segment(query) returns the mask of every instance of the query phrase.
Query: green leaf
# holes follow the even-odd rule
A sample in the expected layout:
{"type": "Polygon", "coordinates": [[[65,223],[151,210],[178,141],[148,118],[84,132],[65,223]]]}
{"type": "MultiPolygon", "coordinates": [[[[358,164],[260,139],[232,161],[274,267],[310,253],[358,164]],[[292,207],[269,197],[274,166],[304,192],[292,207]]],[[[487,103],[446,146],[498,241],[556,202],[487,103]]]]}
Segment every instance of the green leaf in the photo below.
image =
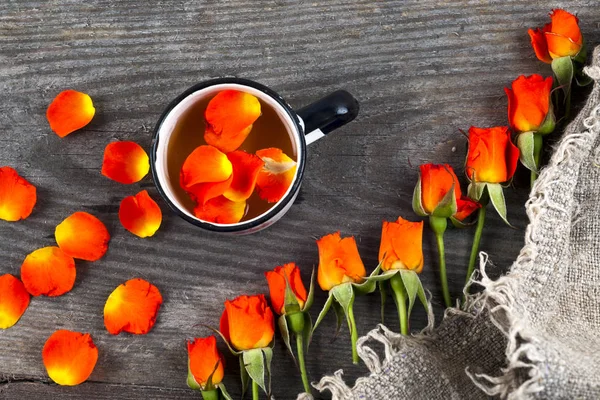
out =
{"type": "Polygon", "coordinates": [[[333,295],[331,291],[330,290],[328,298],[321,311],[319,314],[315,324],[312,330],[313,335],[315,333],[314,332],[320,324],[329,310],[333,302],[333,295]]]}
{"type": "Polygon", "coordinates": [[[198,391],[202,391],[203,390],[201,386],[195,379],[191,371],[189,364],[189,357],[188,359],[188,367],[187,384],[190,389],[198,391]]]}
{"type": "Polygon", "coordinates": [[[381,296],[381,323],[384,324],[385,308],[386,299],[387,295],[387,287],[386,289],[387,284],[385,281],[381,281],[377,283],[381,296]]]}
{"type": "Polygon", "coordinates": [[[241,353],[239,357],[240,369],[240,373],[242,388],[242,393],[241,395],[242,399],[243,399],[248,388],[250,381],[250,377],[245,367],[243,357],[241,353]]]}
{"type": "Polygon", "coordinates": [[[334,340],[338,335],[340,331],[342,323],[344,320],[344,312],[343,308],[338,302],[334,300],[333,305],[334,310],[336,315],[336,329],[334,335],[334,340]]]}
{"type": "Polygon", "coordinates": [[[335,300],[341,305],[343,309],[346,316],[354,300],[355,296],[354,292],[353,285],[349,283],[343,283],[332,288],[331,291],[333,294],[335,300]]]}
{"type": "Polygon", "coordinates": [[[582,45],[578,54],[573,57],[573,61],[578,63],[581,64],[585,64],[587,60],[587,43],[583,39],[582,45]]]}
{"type": "Polygon", "coordinates": [[[570,96],[571,87],[571,83],[573,79],[574,73],[573,62],[571,57],[567,56],[553,59],[551,66],[554,74],[566,97],[570,96]]]}
{"type": "Polygon", "coordinates": [[[305,312],[306,313],[303,313],[305,320],[304,325],[304,329],[302,333],[305,349],[306,353],[312,340],[312,319],[309,313],[305,312]]]}
{"type": "Polygon", "coordinates": [[[427,214],[424,209],[421,202],[422,192],[422,188],[421,179],[420,176],[413,193],[412,205],[414,212],[418,215],[423,217],[428,215],[427,214]]]}
{"type": "Polygon", "coordinates": [[[418,297],[427,312],[429,310],[429,306],[428,302],[422,283],[418,277],[417,278],[418,286],[417,295],[418,297]]]}
{"type": "Polygon", "coordinates": [[[507,210],[503,190],[502,186],[499,184],[488,184],[487,186],[489,194],[490,199],[494,207],[498,213],[507,225],[514,228],[507,220],[507,210]]]}
{"type": "Polygon", "coordinates": [[[433,212],[432,215],[436,217],[447,218],[453,215],[457,212],[457,201],[455,191],[455,183],[453,183],[450,189],[446,194],[442,200],[437,206],[433,212]]]}
{"type": "Polygon", "coordinates": [[[315,268],[313,267],[311,274],[310,285],[309,290],[306,301],[305,300],[304,306],[301,311],[309,311],[312,305],[314,300],[315,278],[315,268]]]}
{"type": "Polygon", "coordinates": [[[468,188],[468,196],[472,199],[476,201],[479,201],[482,197],[486,187],[486,183],[472,181],[469,185],[468,188]]]}
{"type": "MultiPolygon", "coordinates": [[[[358,294],[368,294],[373,292],[376,288],[375,280],[371,279],[377,277],[381,269],[382,263],[381,261],[379,264],[372,272],[369,276],[365,278],[365,281],[359,284],[353,283],[351,284],[356,290],[358,294]]],[[[346,284],[341,284],[344,285],[346,284]]],[[[342,285],[337,285],[340,286],[342,285]]]]}
{"type": "Polygon", "coordinates": [[[416,272],[408,270],[400,270],[400,274],[407,294],[408,294],[409,303],[408,312],[408,317],[410,317],[413,306],[417,295],[420,282],[419,278],[416,272]]]}
{"type": "Polygon", "coordinates": [[[260,386],[267,395],[270,395],[270,365],[272,357],[272,350],[269,347],[261,348],[242,351],[242,356],[244,367],[250,378],[260,386]]]}
{"type": "Polygon", "coordinates": [[[517,146],[521,152],[519,157],[522,164],[528,169],[535,172],[538,172],[538,167],[535,160],[534,154],[535,142],[534,138],[535,132],[525,132],[517,135],[517,146]]]}
{"type": "Polygon", "coordinates": [[[221,393],[225,400],[233,400],[233,398],[229,394],[226,389],[224,384],[222,383],[221,383],[217,385],[217,388],[220,389],[221,393]]]}
{"type": "Polygon", "coordinates": [[[283,340],[285,344],[295,363],[296,363],[296,359],[290,343],[290,335],[288,327],[287,320],[285,315],[281,315],[278,319],[278,326],[283,340]]]}

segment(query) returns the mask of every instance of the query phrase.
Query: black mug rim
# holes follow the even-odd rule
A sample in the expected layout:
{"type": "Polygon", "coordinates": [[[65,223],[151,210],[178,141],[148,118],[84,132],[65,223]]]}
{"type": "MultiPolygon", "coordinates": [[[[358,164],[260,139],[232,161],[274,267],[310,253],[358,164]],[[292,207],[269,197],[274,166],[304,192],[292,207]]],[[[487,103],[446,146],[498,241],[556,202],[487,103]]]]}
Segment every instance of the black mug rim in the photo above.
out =
{"type": "Polygon", "coordinates": [[[246,231],[264,224],[282,211],[294,198],[299,190],[304,173],[306,158],[306,142],[304,129],[297,114],[289,104],[277,93],[268,87],[257,82],[248,79],[232,77],[224,77],[207,80],[194,85],[172,100],[161,115],[154,129],[151,154],[151,171],[154,184],[162,198],[177,215],[193,225],[210,231],[227,233],[240,232],[246,231]],[[218,225],[190,217],[174,204],[168,197],[159,181],[156,169],[157,155],[160,129],[165,119],[173,109],[183,100],[195,92],[218,84],[237,84],[254,88],[266,94],[282,106],[294,124],[301,147],[298,151],[297,172],[292,187],[284,198],[262,215],[252,220],[229,225],[218,225]]]}

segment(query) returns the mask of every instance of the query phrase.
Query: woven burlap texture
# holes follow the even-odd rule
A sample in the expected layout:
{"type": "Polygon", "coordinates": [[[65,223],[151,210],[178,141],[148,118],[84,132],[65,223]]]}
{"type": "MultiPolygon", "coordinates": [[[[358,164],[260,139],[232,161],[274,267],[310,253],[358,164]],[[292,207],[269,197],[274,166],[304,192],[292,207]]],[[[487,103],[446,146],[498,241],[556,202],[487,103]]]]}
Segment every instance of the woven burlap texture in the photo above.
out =
{"type": "Polygon", "coordinates": [[[369,376],[358,379],[352,389],[343,382],[342,370],[323,378],[315,387],[321,391],[330,390],[334,399],[440,399],[447,400],[484,399],[492,397],[512,399],[600,399],[600,87],[600,51],[597,47],[592,64],[584,70],[596,83],[585,106],[566,130],[547,167],[543,169],[526,205],[530,222],[526,230],[525,245],[507,275],[495,281],[490,280],[485,273],[487,255],[481,254],[479,283],[486,288],[481,294],[471,297],[462,310],[449,309],[439,327],[411,337],[405,337],[380,326],[359,340],[359,354],[371,372],[369,376]],[[380,347],[385,349],[382,356],[374,350],[380,347]]]}

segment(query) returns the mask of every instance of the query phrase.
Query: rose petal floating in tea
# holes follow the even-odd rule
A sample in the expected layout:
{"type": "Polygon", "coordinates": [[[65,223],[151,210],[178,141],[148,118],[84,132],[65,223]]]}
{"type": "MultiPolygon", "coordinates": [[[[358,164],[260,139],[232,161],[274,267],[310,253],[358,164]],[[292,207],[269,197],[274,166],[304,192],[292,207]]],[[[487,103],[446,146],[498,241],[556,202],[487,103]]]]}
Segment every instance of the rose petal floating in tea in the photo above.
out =
{"type": "Polygon", "coordinates": [[[66,254],[58,247],[52,246],[35,250],[26,257],[21,267],[21,278],[26,289],[31,295],[36,296],[44,295],[52,297],[63,295],[71,290],[75,282],[76,275],[76,271],[74,259],[70,256],[66,254]]]}
{"type": "Polygon", "coordinates": [[[194,213],[197,218],[209,222],[224,224],[233,224],[239,222],[245,214],[246,208],[246,201],[234,202],[222,196],[220,196],[210,200],[203,205],[199,204],[194,208],[194,213]]]}
{"type": "Polygon", "coordinates": [[[279,149],[275,148],[270,148],[257,151],[256,155],[262,159],[265,163],[258,176],[257,181],[258,193],[262,199],[272,203],[278,201],[284,196],[294,179],[296,171],[297,163],[279,149]]]}
{"type": "Polygon", "coordinates": [[[36,188],[22,177],[11,167],[5,166],[0,169],[0,219],[8,221],[16,221],[27,218],[31,213],[36,203],[36,188]]]}
{"type": "Polygon", "coordinates": [[[232,165],[226,155],[213,146],[203,145],[196,148],[186,159],[181,170],[180,181],[184,189],[200,183],[208,183],[221,182],[226,180],[231,176],[233,169],[232,165]]]}
{"type": "Polygon", "coordinates": [[[153,236],[160,226],[162,221],[162,213],[160,208],[156,202],[151,198],[145,189],[134,196],[129,196],[122,200],[119,211],[119,219],[123,227],[135,235],[143,238],[153,236]]]}
{"type": "Polygon", "coordinates": [[[11,274],[5,274],[0,277],[0,329],[6,329],[11,327],[17,323],[29,305],[30,296],[22,282],[11,274]]]}
{"type": "Polygon", "coordinates": [[[231,161],[233,168],[233,179],[229,188],[222,194],[230,200],[238,202],[247,200],[252,194],[255,188],[258,175],[264,163],[258,156],[239,150],[227,154],[228,159],[231,161]]]}
{"type": "Polygon", "coordinates": [[[252,129],[252,125],[261,114],[261,106],[259,100],[254,96],[248,93],[234,90],[226,90],[220,92],[214,97],[209,102],[205,112],[205,118],[207,125],[204,137],[206,142],[227,153],[236,150],[244,141],[252,129]]]}
{"type": "Polygon", "coordinates": [[[106,302],[104,309],[104,324],[109,333],[116,335],[123,331],[135,334],[145,334],[149,332],[154,325],[160,307],[163,301],[160,293],[157,287],[142,279],[137,278],[130,280],[119,286],[111,293],[106,302]]]}
{"type": "Polygon", "coordinates": [[[83,334],[66,330],[58,330],[51,335],[47,340],[43,348],[42,353],[43,362],[49,376],[54,382],[60,385],[72,386],[77,385],[87,380],[93,371],[98,358],[98,350],[91,337],[88,333],[83,334]]]}
{"type": "Polygon", "coordinates": [[[148,155],[140,145],[134,142],[128,141],[121,141],[119,142],[113,142],[108,144],[105,149],[103,163],[101,173],[108,178],[123,184],[129,184],[137,182],[144,178],[148,173],[150,168],[148,155]]]}
{"type": "Polygon", "coordinates": [[[55,234],[55,238],[58,245],[66,254],[74,258],[90,261],[97,261],[106,253],[110,236],[104,224],[97,217],[85,212],[76,212],[67,218],[56,227],[55,234]]]}
{"type": "Polygon", "coordinates": [[[193,201],[197,204],[204,205],[208,201],[222,195],[230,186],[233,180],[233,174],[226,180],[221,182],[207,183],[200,183],[192,186],[185,189],[188,194],[193,201]]]}
{"type": "Polygon", "coordinates": [[[58,136],[62,138],[75,131],[84,127],[91,122],[95,114],[95,109],[89,95],[73,90],[65,90],[57,95],[48,108],[46,114],[50,127],[58,136]]]}

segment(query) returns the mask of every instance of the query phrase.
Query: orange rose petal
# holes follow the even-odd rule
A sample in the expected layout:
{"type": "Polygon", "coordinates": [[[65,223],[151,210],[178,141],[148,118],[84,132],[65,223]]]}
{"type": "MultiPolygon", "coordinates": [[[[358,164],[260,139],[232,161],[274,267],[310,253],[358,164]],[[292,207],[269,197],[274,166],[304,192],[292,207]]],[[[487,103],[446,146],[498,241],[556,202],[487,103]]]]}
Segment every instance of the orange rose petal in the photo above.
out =
{"type": "Polygon", "coordinates": [[[196,217],[204,221],[223,224],[233,224],[239,222],[244,217],[246,210],[246,201],[234,202],[228,199],[223,196],[219,196],[206,202],[204,205],[198,204],[194,209],[194,213],[196,217]]]}
{"type": "Polygon", "coordinates": [[[224,374],[224,359],[217,347],[215,335],[204,338],[197,338],[187,342],[189,367],[189,371],[200,386],[204,388],[210,377],[212,385],[217,385],[223,380],[224,374]]]}
{"type": "Polygon", "coordinates": [[[289,263],[282,266],[275,267],[274,270],[265,272],[265,276],[268,283],[271,303],[277,314],[283,314],[284,312],[286,289],[286,279],[301,308],[303,307],[307,298],[307,292],[300,275],[300,270],[295,263],[289,263]]]}
{"type": "Polygon", "coordinates": [[[30,296],[22,282],[11,274],[5,274],[0,277],[0,329],[6,329],[15,325],[24,313],[29,304],[30,296]]]}
{"type": "Polygon", "coordinates": [[[104,320],[105,326],[109,333],[116,335],[123,331],[135,334],[145,334],[149,332],[154,325],[160,306],[163,302],[162,297],[157,287],[142,279],[137,278],[130,280],[119,286],[111,293],[106,302],[104,309],[104,320]]]}
{"type": "Polygon", "coordinates": [[[262,159],[265,163],[258,175],[256,184],[258,188],[259,195],[262,199],[272,203],[279,201],[284,196],[294,179],[297,167],[297,163],[279,149],[275,148],[268,148],[256,152],[256,155],[262,159]]]}
{"type": "Polygon", "coordinates": [[[424,164],[420,166],[421,190],[421,201],[424,211],[429,214],[433,213],[443,200],[452,187],[454,186],[455,198],[460,198],[461,194],[460,185],[455,173],[449,164],[424,164]]]}
{"type": "Polygon", "coordinates": [[[552,58],[549,53],[545,35],[544,33],[550,29],[550,24],[548,24],[542,29],[536,28],[535,30],[531,29],[527,30],[530,37],[532,46],[538,59],[543,62],[550,64],[552,62],[552,58]]]}
{"type": "Polygon", "coordinates": [[[258,156],[241,151],[235,151],[227,154],[227,158],[231,161],[233,168],[233,179],[229,188],[222,194],[227,198],[232,201],[238,202],[247,200],[253,193],[256,183],[258,175],[264,163],[258,156]]]}
{"type": "Polygon", "coordinates": [[[135,235],[143,238],[153,236],[160,226],[162,221],[162,213],[160,208],[156,202],[151,198],[145,189],[134,196],[129,196],[121,201],[119,212],[119,219],[123,227],[135,235]]]}
{"type": "Polygon", "coordinates": [[[213,146],[202,145],[196,148],[186,159],[182,167],[180,175],[180,183],[183,189],[187,189],[195,185],[202,183],[208,183],[221,182],[225,181],[231,177],[233,169],[231,163],[226,155],[213,146]]]}
{"type": "MultiPolygon", "coordinates": [[[[555,9],[550,13],[551,21],[551,26],[550,31],[555,34],[569,38],[573,42],[580,46],[581,46],[583,40],[578,23],[579,22],[577,17],[562,9],[555,9]]],[[[549,43],[549,48],[553,48],[550,45],[549,43]]]]}
{"type": "Polygon", "coordinates": [[[146,152],[139,144],[129,141],[122,141],[118,142],[113,142],[108,144],[105,149],[103,163],[101,173],[106,177],[120,183],[129,184],[137,182],[144,178],[149,173],[149,158],[146,152]]]}
{"type": "Polygon", "coordinates": [[[581,48],[581,44],[573,42],[570,38],[550,32],[546,32],[545,35],[549,53],[552,58],[558,58],[566,56],[576,56],[579,52],[581,48]]]}
{"type": "Polygon", "coordinates": [[[457,212],[453,217],[458,220],[462,221],[471,215],[475,211],[481,208],[481,204],[474,201],[467,196],[463,196],[459,199],[457,199],[457,212]]]}
{"type": "Polygon", "coordinates": [[[85,212],[76,212],[67,218],[56,227],[55,234],[55,238],[58,245],[66,254],[74,258],[90,261],[97,261],[107,252],[110,236],[104,224],[97,217],[85,212]]]}
{"type": "Polygon", "coordinates": [[[84,127],[91,122],[95,114],[95,109],[89,95],[73,90],[67,90],[58,94],[49,106],[46,113],[47,119],[51,128],[58,136],[62,138],[75,131],[84,127]]]}
{"type": "Polygon", "coordinates": [[[273,314],[266,301],[263,294],[251,296],[242,295],[233,300],[225,300],[225,310],[221,316],[220,325],[220,330],[231,346],[238,350],[249,350],[249,349],[266,347],[272,342],[274,334],[274,319],[273,314]]]}
{"type": "Polygon", "coordinates": [[[222,182],[206,183],[200,183],[187,188],[186,191],[193,201],[200,205],[204,205],[210,200],[223,195],[225,191],[229,188],[233,180],[233,174],[228,179],[222,182]]]}
{"type": "Polygon", "coordinates": [[[51,335],[47,340],[43,348],[42,353],[43,362],[49,376],[54,382],[60,385],[72,386],[77,385],[87,380],[93,371],[98,358],[98,350],[89,333],[84,334],[65,330],[58,330],[51,335]]]}
{"type": "Polygon", "coordinates": [[[26,289],[31,295],[35,296],[44,295],[52,297],[63,295],[71,290],[75,282],[76,274],[75,263],[72,257],[64,253],[59,247],[52,246],[42,248],[34,251],[26,257],[21,267],[21,278],[26,289]]]}
{"type": "Polygon", "coordinates": [[[366,275],[366,271],[358,250],[354,236],[341,238],[339,230],[338,232],[327,235],[317,240],[319,256],[319,262],[317,274],[317,280],[320,286],[323,290],[327,291],[339,284],[347,282],[361,283],[366,275]]]}
{"type": "Polygon", "coordinates": [[[248,93],[234,90],[226,90],[220,92],[210,100],[205,112],[205,117],[207,125],[205,136],[206,142],[218,148],[224,152],[229,152],[238,148],[249,134],[252,128],[251,126],[261,114],[261,106],[259,100],[254,96],[248,93]]]}
{"type": "Polygon", "coordinates": [[[36,203],[36,188],[23,178],[19,176],[17,172],[11,167],[5,166],[0,169],[0,219],[8,221],[16,221],[27,218],[31,213],[36,203]]]}

